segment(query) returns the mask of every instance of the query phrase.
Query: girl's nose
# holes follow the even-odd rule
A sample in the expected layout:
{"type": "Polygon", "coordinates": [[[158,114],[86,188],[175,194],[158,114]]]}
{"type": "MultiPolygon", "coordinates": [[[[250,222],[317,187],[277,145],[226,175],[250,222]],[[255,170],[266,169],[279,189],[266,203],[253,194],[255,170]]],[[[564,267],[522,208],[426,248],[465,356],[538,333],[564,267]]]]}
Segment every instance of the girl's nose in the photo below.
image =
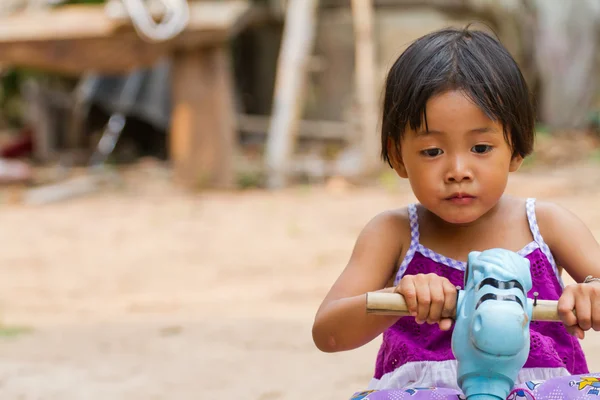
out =
{"type": "Polygon", "coordinates": [[[446,173],[445,180],[448,183],[459,183],[465,181],[469,181],[473,179],[472,171],[467,162],[461,157],[457,156],[452,158],[449,165],[446,173]]]}

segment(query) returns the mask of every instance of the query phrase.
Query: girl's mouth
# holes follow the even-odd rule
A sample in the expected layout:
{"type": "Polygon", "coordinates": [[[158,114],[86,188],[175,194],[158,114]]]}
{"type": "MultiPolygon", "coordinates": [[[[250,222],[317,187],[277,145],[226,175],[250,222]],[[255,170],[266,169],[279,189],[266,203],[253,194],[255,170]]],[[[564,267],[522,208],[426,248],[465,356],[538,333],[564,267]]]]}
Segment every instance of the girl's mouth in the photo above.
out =
{"type": "Polygon", "coordinates": [[[467,205],[472,203],[475,199],[475,196],[470,195],[465,193],[456,193],[446,198],[446,200],[448,200],[455,204],[463,205],[467,205]]]}

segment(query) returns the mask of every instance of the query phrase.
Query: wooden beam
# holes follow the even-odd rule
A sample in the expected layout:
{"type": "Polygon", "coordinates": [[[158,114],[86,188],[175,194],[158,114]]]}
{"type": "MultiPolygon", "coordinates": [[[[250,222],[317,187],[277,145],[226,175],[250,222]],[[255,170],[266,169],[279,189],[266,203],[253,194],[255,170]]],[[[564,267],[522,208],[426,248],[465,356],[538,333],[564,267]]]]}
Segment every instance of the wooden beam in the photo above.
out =
{"type": "MultiPolygon", "coordinates": [[[[58,7],[48,11],[25,11],[0,17],[0,43],[6,43],[15,44],[20,42],[65,40],[70,39],[102,38],[115,35],[124,29],[131,31],[133,27],[122,6],[117,3],[110,3],[118,6],[108,8],[103,5],[77,5],[58,7]]],[[[233,29],[239,18],[249,11],[251,6],[247,0],[230,0],[226,1],[193,1],[189,2],[190,12],[190,20],[186,31],[226,31],[233,29]]]]}
{"type": "MultiPolygon", "coordinates": [[[[468,8],[468,0],[373,0],[374,6],[378,7],[437,7],[443,9],[449,9],[458,10],[468,8]]],[[[322,0],[321,7],[325,8],[346,7],[348,6],[348,0],[322,0]]]]}
{"type": "Polygon", "coordinates": [[[0,64],[32,68],[70,75],[79,75],[85,72],[94,72],[100,74],[125,74],[135,69],[150,67],[162,58],[169,56],[174,50],[187,49],[194,50],[200,47],[219,45],[229,39],[240,27],[254,18],[249,3],[244,0],[191,3],[192,17],[189,28],[176,38],[166,42],[148,43],[140,38],[126,20],[108,18],[100,6],[72,6],[50,12],[26,13],[0,18],[0,64]],[[211,16],[216,18],[213,23],[208,20],[211,16]],[[57,30],[53,28],[58,25],[62,28],[57,30]]]}
{"type": "Polygon", "coordinates": [[[168,43],[149,43],[142,40],[133,32],[127,32],[112,37],[88,39],[78,39],[54,41],[41,41],[13,44],[0,42],[0,64],[7,66],[15,66],[32,68],[64,74],[77,76],[89,72],[107,75],[128,73],[135,69],[151,67],[162,58],[169,56],[174,51],[178,49],[195,49],[199,47],[222,45],[227,38],[220,32],[202,32],[186,33],[168,43]]]}
{"type": "Polygon", "coordinates": [[[281,49],[277,69],[273,107],[273,116],[267,140],[265,159],[268,178],[267,187],[272,188],[279,188],[286,185],[286,179],[287,163],[292,155],[297,131],[297,124],[303,107],[306,81],[307,66],[313,47],[315,34],[316,12],[318,5],[318,0],[289,0],[288,2],[281,49]]]}
{"type": "Polygon", "coordinates": [[[235,149],[235,123],[234,104],[232,96],[231,69],[228,53],[224,47],[201,48],[195,52],[180,52],[175,55],[173,70],[173,98],[174,104],[171,129],[169,137],[170,147],[170,157],[173,167],[175,181],[188,189],[196,189],[209,187],[218,188],[231,188],[234,184],[233,158],[235,149]]]}
{"type": "Polygon", "coordinates": [[[373,27],[374,14],[372,0],[352,0],[352,9],[355,40],[355,100],[358,106],[360,132],[357,136],[359,142],[355,144],[362,152],[361,175],[369,176],[379,169],[380,137],[377,133],[378,109],[376,94],[377,81],[376,76],[376,66],[373,27]]]}
{"type": "MultiPolygon", "coordinates": [[[[298,123],[298,135],[304,138],[322,140],[340,140],[345,141],[349,139],[350,133],[352,128],[350,124],[344,122],[316,120],[300,120],[298,123]]],[[[261,135],[267,135],[272,118],[268,116],[241,114],[237,118],[237,128],[252,134],[261,135]]]]}

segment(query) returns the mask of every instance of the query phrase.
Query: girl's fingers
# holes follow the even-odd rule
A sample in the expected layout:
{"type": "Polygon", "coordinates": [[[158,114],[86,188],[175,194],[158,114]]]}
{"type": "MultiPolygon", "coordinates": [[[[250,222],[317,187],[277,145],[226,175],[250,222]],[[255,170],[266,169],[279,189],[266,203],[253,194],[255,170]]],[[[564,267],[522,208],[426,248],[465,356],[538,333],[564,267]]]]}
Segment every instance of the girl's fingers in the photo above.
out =
{"type": "Polygon", "coordinates": [[[427,323],[431,324],[439,322],[441,319],[444,306],[445,299],[445,295],[442,280],[438,279],[431,279],[429,282],[429,287],[431,303],[429,309],[429,313],[427,317],[427,323]]]}
{"type": "Polygon", "coordinates": [[[590,297],[581,292],[575,301],[575,306],[577,317],[577,325],[584,331],[591,329],[592,325],[592,306],[590,297]]]}
{"type": "Polygon", "coordinates": [[[453,322],[453,320],[449,318],[444,318],[439,322],[439,326],[440,330],[445,331],[449,330],[452,326],[453,322]]]}
{"type": "Polygon", "coordinates": [[[597,294],[599,293],[594,293],[593,292],[591,301],[592,303],[592,317],[591,315],[592,323],[592,329],[596,331],[600,331],[600,295],[597,294]]]}
{"type": "Polygon", "coordinates": [[[585,335],[585,333],[579,326],[575,325],[576,326],[571,326],[566,328],[569,334],[576,337],[580,339],[584,339],[585,335]]]}
{"type": "Polygon", "coordinates": [[[426,276],[416,276],[415,281],[416,292],[417,298],[417,311],[416,322],[420,324],[424,323],[427,319],[430,312],[431,299],[430,292],[430,288],[426,276]]]}
{"type": "Polygon", "coordinates": [[[399,293],[403,295],[408,309],[411,316],[417,316],[417,297],[415,284],[412,276],[406,276],[401,280],[400,284],[399,293]]]}
{"type": "Polygon", "coordinates": [[[421,324],[427,322],[431,324],[436,323],[440,323],[440,327],[446,330],[452,326],[452,318],[455,313],[457,298],[457,289],[452,285],[450,281],[434,274],[419,274],[415,275],[406,275],[395,290],[404,296],[410,315],[414,316],[417,323],[421,324]]]}
{"type": "Polygon", "coordinates": [[[578,322],[578,319],[573,312],[575,308],[575,298],[571,290],[567,287],[561,296],[558,301],[557,309],[561,320],[567,327],[576,326],[578,322]]]}
{"type": "Polygon", "coordinates": [[[442,312],[442,317],[449,318],[455,316],[457,303],[457,289],[449,280],[445,279],[443,282],[444,298],[444,304],[442,312]]]}

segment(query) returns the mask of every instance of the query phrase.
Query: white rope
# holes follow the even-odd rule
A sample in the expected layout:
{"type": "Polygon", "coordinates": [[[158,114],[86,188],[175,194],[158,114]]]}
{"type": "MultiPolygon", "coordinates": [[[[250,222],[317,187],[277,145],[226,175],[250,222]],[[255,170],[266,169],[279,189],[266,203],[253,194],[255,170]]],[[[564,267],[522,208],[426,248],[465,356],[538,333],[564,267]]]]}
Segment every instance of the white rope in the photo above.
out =
{"type": "MultiPolygon", "coordinates": [[[[131,19],[135,29],[142,39],[152,42],[167,41],[179,35],[186,27],[189,21],[189,8],[187,0],[157,0],[164,8],[163,19],[158,23],[155,22],[152,16],[149,5],[143,0],[121,0],[126,11],[131,19]]],[[[110,13],[109,8],[106,11],[110,13]]],[[[110,7],[110,3],[106,7],[110,7]]]]}

